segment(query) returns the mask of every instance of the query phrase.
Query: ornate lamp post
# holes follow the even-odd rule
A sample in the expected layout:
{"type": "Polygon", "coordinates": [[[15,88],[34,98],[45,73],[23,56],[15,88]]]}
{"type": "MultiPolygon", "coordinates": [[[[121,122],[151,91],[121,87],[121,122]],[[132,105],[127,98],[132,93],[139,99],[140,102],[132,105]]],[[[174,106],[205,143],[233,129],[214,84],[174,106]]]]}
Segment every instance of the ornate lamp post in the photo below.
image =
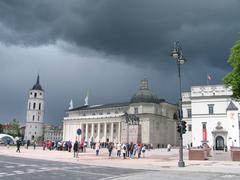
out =
{"type": "Polygon", "coordinates": [[[174,42],[174,48],[172,52],[171,53],[172,58],[176,60],[177,64],[178,71],[179,85],[179,117],[179,121],[178,125],[180,126],[180,139],[179,156],[178,167],[185,167],[185,162],[183,160],[183,140],[182,135],[183,135],[182,118],[183,118],[182,113],[182,94],[181,77],[181,65],[183,65],[186,61],[186,60],[183,55],[181,46],[179,41],[175,41],[177,42],[174,42]]]}

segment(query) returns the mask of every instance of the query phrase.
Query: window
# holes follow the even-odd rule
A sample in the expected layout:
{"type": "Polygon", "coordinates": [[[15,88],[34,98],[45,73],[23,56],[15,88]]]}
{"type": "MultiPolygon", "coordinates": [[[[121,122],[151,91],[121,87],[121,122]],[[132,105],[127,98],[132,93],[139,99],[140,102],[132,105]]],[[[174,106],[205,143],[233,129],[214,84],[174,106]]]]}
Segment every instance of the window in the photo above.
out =
{"type": "Polygon", "coordinates": [[[32,119],[34,122],[35,117],[34,114],[32,119]]]}
{"type": "Polygon", "coordinates": [[[190,118],[192,117],[192,113],[191,109],[187,109],[187,117],[190,118]]]}
{"type": "Polygon", "coordinates": [[[190,124],[188,124],[188,131],[191,132],[192,130],[192,125],[190,124]]]}
{"type": "Polygon", "coordinates": [[[41,110],[41,103],[39,103],[39,110],[41,110]]]}
{"type": "Polygon", "coordinates": [[[38,116],[38,122],[40,120],[40,116],[38,116]]]}
{"type": "Polygon", "coordinates": [[[34,98],[38,97],[37,96],[37,93],[34,93],[34,98]]]}
{"type": "Polygon", "coordinates": [[[34,101],[33,105],[33,109],[37,108],[36,107],[36,103],[34,101]]]}
{"type": "Polygon", "coordinates": [[[29,103],[29,111],[31,107],[31,103],[29,103]]]}
{"type": "Polygon", "coordinates": [[[138,108],[136,106],[134,109],[134,114],[138,114],[138,108]]]}
{"type": "Polygon", "coordinates": [[[209,114],[214,114],[214,104],[208,104],[208,108],[209,114]]]}

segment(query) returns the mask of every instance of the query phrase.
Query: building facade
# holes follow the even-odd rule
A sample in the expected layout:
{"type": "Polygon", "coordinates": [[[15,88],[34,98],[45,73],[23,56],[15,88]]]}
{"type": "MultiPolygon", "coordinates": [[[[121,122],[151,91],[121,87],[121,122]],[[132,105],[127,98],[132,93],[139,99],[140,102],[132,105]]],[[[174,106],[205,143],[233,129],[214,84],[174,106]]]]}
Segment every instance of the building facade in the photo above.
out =
{"type": "Polygon", "coordinates": [[[43,133],[44,141],[48,140],[55,141],[61,141],[63,137],[63,130],[62,126],[57,126],[48,124],[44,124],[43,129],[43,133]]]}
{"type": "Polygon", "coordinates": [[[164,147],[168,144],[177,145],[176,121],[177,122],[176,118],[177,106],[160,99],[151,92],[148,86],[148,80],[142,80],[141,83],[140,88],[134,95],[129,102],[89,106],[89,105],[78,107],[67,111],[67,115],[64,119],[63,124],[63,140],[68,141],[74,141],[77,139],[83,139],[88,142],[94,142],[98,141],[103,142],[122,142],[123,131],[126,126],[124,114],[127,113],[139,117],[140,123],[140,143],[151,144],[156,147],[159,143],[160,147],[164,147]],[[81,129],[82,132],[79,138],[76,133],[77,129],[81,129]]]}
{"type": "Polygon", "coordinates": [[[203,145],[205,143],[217,150],[223,150],[226,145],[229,149],[232,146],[239,147],[239,139],[240,141],[239,133],[240,129],[239,120],[239,102],[234,101],[231,97],[232,93],[231,89],[227,88],[223,85],[208,85],[206,86],[192,86],[190,92],[186,92],[182,93],[183,105],[183,120],[187,122],[187,131],[183,138],[184,145],[190,144],[195,147],[203,145]]]}
{"type": "Polygon", "coordinates": [[[30,88],[27,106],[27,112],[25,128],[25,135],[24,139],[27,140],[42,140],[43,136],[43,126],[44,118],[43,120],[44,114],[44,91],[41,86],[40,83],[39,79],[39,75],[38,74],[37,80],[31,90],[30,88]]]}

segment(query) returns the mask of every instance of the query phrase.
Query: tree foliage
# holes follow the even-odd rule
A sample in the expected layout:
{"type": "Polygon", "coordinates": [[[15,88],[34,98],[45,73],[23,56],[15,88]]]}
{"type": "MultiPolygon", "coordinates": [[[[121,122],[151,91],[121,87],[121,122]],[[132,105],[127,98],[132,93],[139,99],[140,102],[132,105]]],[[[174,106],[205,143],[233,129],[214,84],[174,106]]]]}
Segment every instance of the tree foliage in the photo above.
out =
{"type": "Polygon", "coordinates": [[[4,125],[0,124],[0,134],[3,133],[3,126],[4,125]]]}
{"type": "Polygon", "coordinates": [[[231,65],[232,69],[232,71],[224,77],[224,81],[225,85],[232,88],[233,93],[233,97],[238,100],[240,100],[240,40],[238,40],[231,49],[231,51],[230,55],[228,59],[228,63],[231,65]]]}
{"type": "Polygon", "coordinates": [[[20,136],[20,126],[19,121],[18,121],[15,119],[13,119],[13,120],[8,123],[10,124],[5,125],[4,130],[3,128],[4,133],[8,134],[14,137],[19,136],[20,136]]]}

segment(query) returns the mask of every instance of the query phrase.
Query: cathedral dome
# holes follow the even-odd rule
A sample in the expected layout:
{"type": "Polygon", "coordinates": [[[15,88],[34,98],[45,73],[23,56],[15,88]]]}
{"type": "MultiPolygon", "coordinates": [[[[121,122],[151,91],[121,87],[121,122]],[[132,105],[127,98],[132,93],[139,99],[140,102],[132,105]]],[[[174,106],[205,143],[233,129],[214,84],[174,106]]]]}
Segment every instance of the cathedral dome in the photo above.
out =
{"type": "Polygon", "coordinates": [[[151,90],[149,90],[148,85],[148,81],[146,80],[142,80],[141,83],[140,89],[137,91],[131,99],[130,103],[139,103],[143,102],[148,103],[159,103],[161,101],[157,96],[153,94],[151,90]]]}
{"type": "Polygon", "coordinates": [[[32,90],[39,90],[43,91],[43,90],[40,84],[39,79],[39,75],[38,75],[36,84],[34,84],[34,87],[33,85],[32,90]]]}

